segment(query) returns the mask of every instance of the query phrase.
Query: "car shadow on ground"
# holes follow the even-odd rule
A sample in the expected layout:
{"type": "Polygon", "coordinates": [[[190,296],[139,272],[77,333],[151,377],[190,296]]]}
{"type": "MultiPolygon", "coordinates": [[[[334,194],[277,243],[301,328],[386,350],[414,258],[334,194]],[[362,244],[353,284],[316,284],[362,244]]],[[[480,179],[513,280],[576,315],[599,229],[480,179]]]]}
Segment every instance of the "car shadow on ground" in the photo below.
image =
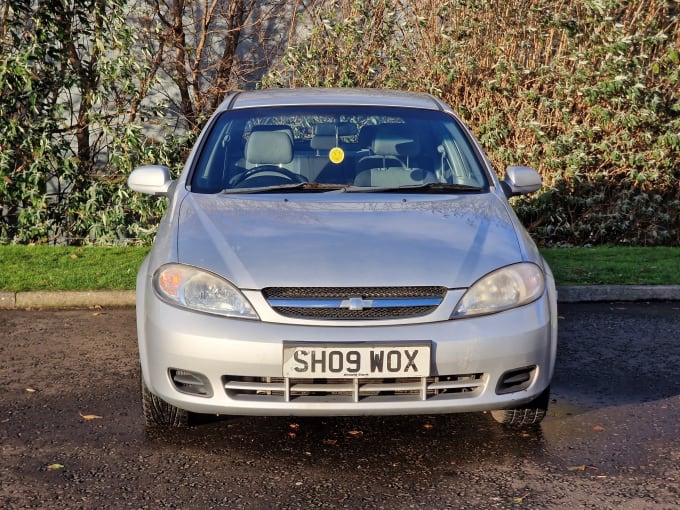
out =
{"type": "Polygon", "coordinates": [[[246,457],[279,459],[303,459],[307,462],[332,465],[360,464],[368,459],[386,465],[406,465],[426,467],[441,466],[456,469],[469,464],[475,464],[492,456],[499,460],[538,455],[542,448],[542,435],[540,427],[524,430],[508,429],[493,421],[487,413],[420,416],[359,417],[232,417],[211,420],[203,418],[202,422],[186,430],[147,430],[147,439],[157,445],[183,443],[199,449],[207,449],[216,454],[233,455],[239,452],[246,457]]]}

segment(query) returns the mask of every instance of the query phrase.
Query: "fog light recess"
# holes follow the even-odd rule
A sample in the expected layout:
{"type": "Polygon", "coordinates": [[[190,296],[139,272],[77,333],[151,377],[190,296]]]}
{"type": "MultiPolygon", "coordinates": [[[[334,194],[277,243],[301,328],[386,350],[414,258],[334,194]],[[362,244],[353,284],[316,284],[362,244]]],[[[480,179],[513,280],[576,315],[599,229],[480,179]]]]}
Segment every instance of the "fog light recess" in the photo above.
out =
{"type": "Polygon", "coordinates": [[[208,379],[205,375],[195,372],[184,370],[183,369],[169,368],[169,374],[170,378],[176,390],[182,393],[209,398],[213,396],[213,391],[210,383],[208,379]]]}
{"type": "Polygon", "coordinates": [[[529,387],[534,379],[537,369],[536,365],[532,366],[515,369],[505,372],[499,379],[496,389],[496,394],[501,395],[521,391],[529,387]]]}

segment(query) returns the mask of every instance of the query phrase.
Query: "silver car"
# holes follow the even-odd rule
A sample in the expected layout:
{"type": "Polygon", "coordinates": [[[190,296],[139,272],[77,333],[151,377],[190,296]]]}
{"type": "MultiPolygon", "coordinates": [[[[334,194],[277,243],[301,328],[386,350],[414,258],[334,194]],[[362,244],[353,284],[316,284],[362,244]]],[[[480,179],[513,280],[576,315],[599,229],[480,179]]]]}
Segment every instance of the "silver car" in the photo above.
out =
{"type": "Polygon", "coordinates": [[[208,122],[176,181],[162,165],[137,168],[127,180],[133,191],[168,197],[169,203],[152,249],[137,277],[137,317],[144,417],[148,426],[183,426],[196,413],[239,415],[382,415],[487,411],[501,423],[518,426],[539,423],[547,411],[557,345],[556,293],[552,273],[510,207],[507,198],[536,191],[542,183],[537,172],[527,167],[508,167],[501,182],[474,137],[448,106],[431,95],[360,89],[278,89],[230,94],[208,122]]]}

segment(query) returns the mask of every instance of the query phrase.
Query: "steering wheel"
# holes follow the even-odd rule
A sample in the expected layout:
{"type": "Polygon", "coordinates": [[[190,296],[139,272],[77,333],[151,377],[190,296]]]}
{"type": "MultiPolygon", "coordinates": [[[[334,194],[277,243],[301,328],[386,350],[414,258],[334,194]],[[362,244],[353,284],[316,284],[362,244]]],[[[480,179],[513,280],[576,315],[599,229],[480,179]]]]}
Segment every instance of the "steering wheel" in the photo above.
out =
{"type": "Polygon", "coordinates": [[[251,169],[236,177],[232,185],[235,188],[248,186],[242,186],[243,183],[260,175],[261,174],[272,174],[276,177],[282,178],[293,183],[300,183],[307,182],[307,179],[301,175],[284,168],[273,165],[261,165],[251,169]]]}

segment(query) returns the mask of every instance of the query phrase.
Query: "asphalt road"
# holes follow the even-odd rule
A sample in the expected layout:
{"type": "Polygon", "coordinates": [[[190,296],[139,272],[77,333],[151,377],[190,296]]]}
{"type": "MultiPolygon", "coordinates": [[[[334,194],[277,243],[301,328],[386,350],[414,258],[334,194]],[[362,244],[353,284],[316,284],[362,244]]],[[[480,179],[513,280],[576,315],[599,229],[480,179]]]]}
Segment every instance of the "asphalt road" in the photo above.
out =
{"type": "Polygon", "coordinates": [[[550,413],[539,430],[529,432],[505,431],[486,414],[405,417],[304,419],[235,417],[210,422],[189,429],[161,432],[146,432],[141,418],[133,309],[62,311],[0,311],[0,508],[185,508],[386,508],[527,508],[672,509],[680,506],[680,303],[676,303],[577,304],[560,306],[560,344],[550,413]]]}

